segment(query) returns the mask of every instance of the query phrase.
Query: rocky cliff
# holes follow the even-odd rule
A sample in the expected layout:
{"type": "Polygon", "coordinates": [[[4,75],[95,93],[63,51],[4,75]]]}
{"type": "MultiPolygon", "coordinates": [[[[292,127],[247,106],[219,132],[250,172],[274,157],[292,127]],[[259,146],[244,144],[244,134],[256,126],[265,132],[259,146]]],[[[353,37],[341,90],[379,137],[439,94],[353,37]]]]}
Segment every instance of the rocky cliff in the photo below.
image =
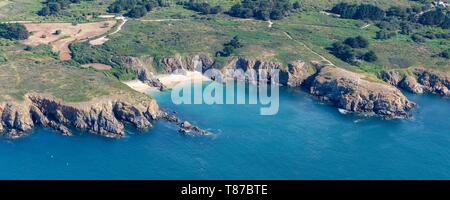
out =
{"type": "Polygon", "coordinates": [[[402,76],[399,71],[384,71],[380,73],[380,77],[387,82],[393,85],[412,93],[419,94],[426,92],[436,94],[443,96],[450,96],[450,76],[447,74],[428,69],[420,68],[413,68],[409,74],[402,76]]]}
{"type": "MultiPolygon", "coordinates": [[[[362,113],[371,113],[386,118],[402,118],[409,117],[408,110],[414,107],[414,103],[409,101],[397,88],[375,81],[370,81],[363,75],[339,68],[328,66],[312,66],[301,61],[292,62],[286,66],[278,62],[264,61],[255,59],[235,58],[222,68],[221,81],[225,81],[230,78],[251,83],[257,83],[261,81],[261,76],[260,72],[266,72],[267,82],[271,79],[269,72],[274,69],[279,70],[279,84],[284,86],[293,87],[301,87],[313,95],[318,97],[322,100],[329,101],[338,108],[353,112],[362,113]],[[252,71],[258,73],[247,73],[252,71]]],[[[178,70],[195,71],[205,72],[207,70],[212,68],[214,60],[206,54],[202,54],[185,57],[177,56],[171,58],[166,58],[161,60],[161,64],[163,64],[165,73],[172,73],[178,70]]],[[[393,72],[388,72],[381,77],[393,85],[408,84],[415,84],[412,80],[407,79],[404,82],[400,74],[393,72]]],[[[424,76],[421,80],[429,85],[437,85],[432,81],[424,76]]],[[[140,66],[139,62],[135,61],[127,61],[134,66],[140,66]]],[[[176,119],[175,122],[181,126],[182,121],[176,119]]],[[[410,86],[412,89],[416,86],[410,86]]]]}
{"type": "Polygon", "coordinates": [[[314,69],[308,66],[302,61],[298,61],[288,64],[287,68],[283,67],[282,63],[274,62],[267,62],[259,60],[251,59],[240,58],[236,58],[224,67],[223,71],[230,69],[241,70],[244,72],[248,72],[252,70],[259,73],[254,74],[250,73],[238,74],[227,74],[228,80],[231,76],[231,78],[252,83],[256,83],[260,81],[261,72],[267,73],[266,76],[269,80],[271,77],[270,71],[274,69],[279,70],[279,84],[282,85],[292,87],[300,87],[306,79],[314,73],[314,69]]]}
{"type": "Polygon", "coordinates": [[[327,66],[329,67],[323,67],[308,83],[309,92],[322,100],[328,101],[337,107],[348,111],[360,113],[372,113],[385,118],[405,118],[410,116],[407,111],[416,106],[414,103],[409,101],[398,89],[390,85],[371,81],[363,75],[352,72],[343,69],[327,66]]]}
{"type": "Polygon", "coordinates": [[[142,81],[144,83],[152,87],[154,87],[158,88],[162,91],[164,89],[164,85],[155,77],[155,73],[150,69],[152,69],[151,65],[153,64],[153,58],[151,57],[147,57],[140,59],[135,57],[129,56],[123,56],[125,57],[120,57],[121,63],[124,63],[125,67],[126,67],[135,71],[137,75],[138,80],[142,81]]]}
{"type": "Polygon", "coordinates": [[[0,103],[0,133],[12,138],[20,137],[30,131],[37,126],[52,128],[66,135],[71,135],[70,128],[74,128],[87,131],[107,137],[118,138],[125,136],[124,123],[128,123],[138,128],[143,129],[152,127],[152,122],[160,118],[162,114],[158,107],[155,100],[148,98],[139,101],[127,99],[120,97],[98,99],[94,101],[83,103],[64,103],[54,98],[48,96],[34,95],[27,95],[22,102],[0,103]]]}
{"type": "Polygon", "coordinates": [[[175,57],[165,58],[160,61],[164,65],[165,69],[164,67],[166,73],[172,73],[176,71],[177,70],[181,70],[194,71],[203,72],[211,68],[214,63],[214,60],[207,54],[199,54],[195,55],[191,55],[184,57],[179,56],[181,55],[176,55],[175,57]]]}

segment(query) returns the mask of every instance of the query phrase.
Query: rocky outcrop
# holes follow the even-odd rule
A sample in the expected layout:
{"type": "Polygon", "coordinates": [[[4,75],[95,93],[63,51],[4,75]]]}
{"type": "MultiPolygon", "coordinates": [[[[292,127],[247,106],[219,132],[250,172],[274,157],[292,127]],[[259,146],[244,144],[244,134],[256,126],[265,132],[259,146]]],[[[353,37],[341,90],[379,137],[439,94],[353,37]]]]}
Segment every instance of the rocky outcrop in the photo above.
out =
{"type": "Polygon", "coordinates": [[[450,76],[444,73],[435,71],[428,69],[418,68],[414,68],[408,75],[402,77],[398,71],[384,71],[380,73],[380,78],[394,86],[398,87],[412,93],[419,94],[427,92],[437,94],[443,96],[450,96],[450,76]]]}
{"type": "Polygon", "coordinates": [[[133,70],[136,71],[137,77],[137,79],[150,86],[158,88],[162,91],[164,89],[164,85],[156,78],[154,74],[150,69],[150,67],[145,65],[151,65],[153,62],[153,58],[151,57],[144,58],[144,61],[138,58],[129,56],[125,56],[120,58],[121,62],[122,63],[128,68],[133,70]]]}
{"type": "Polygon", "coordinates": [[[423,93],[424,91],[423,86],[419,84],[415,78],[411,76],[406,76],[398,85],[398,87],[412,93],[419,94],[423,93]]]}
{"type": "Polygon", "coordinates": [[[396,86],[402,81],[402,77],[400,73],[397,71],[381,71],[380,74],[380,78],[386,82],[394,86],[396,86]]]}
{"type": "Polygon", "coordinates": [[[174,57],[166,58],[162,58],[161,62],[165,67],[165,72],[168,73],[173,73],[176,71],[184,71],[182,70],[190,71],[194,71],[203,72],[211,68],[214,63],[214,60],[207,54],[198,54],[196,55],[192,55],[184,57],[182,57],[178,55],[174,57]]]}
{"type": "Polygon", "coordinates": [[[436,94],[443,96],[450,96],[450,76],[447,74],[441,73],[434,71],[421,68],[417,68],[412,71],[418,77],[416,81],[420,84],[424,91],[436,94]]]}
{"type": "Polygon", "coordinates": [[[152,122],[160,118],[162,113],[153,99],[149,99],[138,102],[131,103],[121,98],[110,98],[98,100],[94,103],[75,103],[77,104],[64,103],[54,98],[35,95],[28,95],[23,102],[8,103],[0,104],[0,132],[11,138],[20,137],[33,129],[34,127],[39,126],[52,128],[66,135],[71,135],[70,131],[68,127],[87,131],[107,137],[118,138],[125,136],[124,123],[128,123],[138,128],[143,129],[152,127],[152,122]]]}
{"type": "Polygon", "coordinates": [[[271,82],[272,75],[270,70],[279,70],[279,84],[284,86],[297,87],[301,86],[306,79],[315,72],[302,61],[297,61],[289,64],[287,68],[284,68],[281,63],[275,62],[267,62],[258,60],[254,60],[241,58],[237,58],[232,60],[228,65],[224,67],[226,74],[225,80],[230,79],[235,79],[252,83],[257,83],[261,81],[263,75],[266,80],[262,80],[264,81],[271,82]],[[237,70],[241,70],[245,73],[240,73],[233,71],[226,71],[230,69],[237,70]],[[250,72],[257,72],[255,73],[248,73],[250,72]],[[261,72],[265,73],[267,74],[262,74],[261,72]]]}
{"type": "Polygon", "coordinates": [[[348,111],[360,113],[372,113],[382,117],[390,119],[395,118],[405,118],[410,116],[407,111],[416,105],[412,102],[411,102],[396,88],[387,84],[369,81],[364,75],[359,74],[335,67],[323,67],[312,79],[308,84],[309,92],[323,100],[331,102],[332,104],[341,109],[348,111]]]}
{"type": "Polygon", "coordinates": [[[193,125],[187,121],[183,121],[177,118],[176,116],[168,114],[166,112],[162,114],[162,118],[168,121],[169,122],[177,124],[179,127],[179,132],[185,134],[190,134],[192,133],[196,135],[207,135],[211,134],[209,132],[198,127],[193,125]]]}

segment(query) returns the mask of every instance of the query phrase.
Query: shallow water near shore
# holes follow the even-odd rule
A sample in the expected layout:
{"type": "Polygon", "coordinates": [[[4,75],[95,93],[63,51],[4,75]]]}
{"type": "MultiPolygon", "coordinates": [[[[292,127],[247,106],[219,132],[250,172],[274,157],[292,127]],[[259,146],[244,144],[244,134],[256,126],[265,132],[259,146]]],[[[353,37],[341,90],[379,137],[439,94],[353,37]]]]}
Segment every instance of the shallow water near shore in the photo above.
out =
{"type": "Polygon", "coordinates": [[[450,179],[450,100],[431,95],[407,95],[411,100],[416,102],[421,106],[413,112],[415,118],[408,120],[385,120],[340,114],[335,108],[317,101],[299,90],[280,88],[280,112],[273,116],[259,116],[260,105],[173,105],[170,98],[170,92],[156,93],[152,94],[164,109],[177,112],[178,116],[212,132],[210,137],[180,135],[176,126],[163,121],[157,122],[154,128],[146,132],[128,129],[128,137],[120,140],[104,138],[88,134],[80,134],[73,137],[66,137],[48,129],[37,129],[30,136],[15,140],[0,139],[0,179],[450,179]]]}

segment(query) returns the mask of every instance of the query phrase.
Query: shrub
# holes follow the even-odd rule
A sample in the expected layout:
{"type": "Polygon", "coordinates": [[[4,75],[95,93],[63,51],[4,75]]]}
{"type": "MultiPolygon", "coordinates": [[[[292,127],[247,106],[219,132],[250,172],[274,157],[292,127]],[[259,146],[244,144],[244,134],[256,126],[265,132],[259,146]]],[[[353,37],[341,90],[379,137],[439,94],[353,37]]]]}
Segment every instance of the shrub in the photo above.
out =
{"type": "Polygon", "coordinates": [[[373,62],[377,60],[378,58],[375,52],[373,51],[369,51],[363,55],[362,58],[364,60],[368,62],[373,62]]]}
{"type": "Polygon", "coordinates": [[[389,39],[397,35],[395,34],[397,33],[385,30],[382,30],[376,33],[376,39],[380,40],[384,40],[389,39]]]}
{"type": "Polygon", "coordinates": [[[227,13],[232,16],[236,17],[245,18],[254,18],[260,20],[269,20],[267,19],[277,20],[281,19],[290,14],[291,12],[300,8],[299,2],[292,4],[289,0],[243,0],[242,3],[235,4],[231,8],[227,13]],[[296,8],[294,8],[294,4],[295,4],[296,8]]]}
{"type": "Polygon", "coordinates": [[[369,45],[369,41],[365,38],[361,36],[358,36],[354,38],[348,38],[343,42],[347,45],[348,45],[353,48],[367,48],[369,45]]]}
{"type": "Polygon", "coordinates": [[[442,51],[439,55],[439,56],[447,59],[450,59],[450,49],[446,49],[448,50],[442,51]]]}
{"type": "Polygon", "coordinates": [[[380,8],[376,6],[368,4],[364,4],[356,5],[358,4],[339,3],[332,8],[330,12],[341,15],[342,18],[355,19],[359,19],[366,20],[364,19],[377,20],[381,20],[386,16],[386,12],[380,8]]]}
{"type": "Polygon", "coordinates": [[[22,24],[14,23],[10,24],[0,24],[0,38],[11,39],[18,40],[22,40],[27,39],[30,35],[28,31],[26,29],[22,24]]]}

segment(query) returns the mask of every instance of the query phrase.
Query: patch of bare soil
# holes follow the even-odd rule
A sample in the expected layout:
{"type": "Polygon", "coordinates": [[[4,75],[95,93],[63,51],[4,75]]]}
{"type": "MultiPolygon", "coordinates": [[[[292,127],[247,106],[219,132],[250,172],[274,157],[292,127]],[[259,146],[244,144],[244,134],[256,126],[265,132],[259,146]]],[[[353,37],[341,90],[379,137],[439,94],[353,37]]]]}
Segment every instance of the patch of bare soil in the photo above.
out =
{"type": "Polygon", "coordinates": [[[29,45],[35,46],[41,44],[51,44],[54,52],[59,52],[61,60],[71,60],[71,53],[69,49],[69,46],[72,42],[77,41],[84,40],[96,37],[106,33],[116,24],[117,21],[111,20],[109,21],[105,21],[89,23],[78,24],[64,23],[25,23],[24,25],[27,29],[32,35],[26,40],[22,43],[29,45]]]}
{"type": "Polygon", "coordinates": [[[109,70],[113,68],[111,66],[99,63],[93,63],[91,64],[87,64],[81,65],[81,67],[86,68],[93,68],[97,70],[109,70]]]}

